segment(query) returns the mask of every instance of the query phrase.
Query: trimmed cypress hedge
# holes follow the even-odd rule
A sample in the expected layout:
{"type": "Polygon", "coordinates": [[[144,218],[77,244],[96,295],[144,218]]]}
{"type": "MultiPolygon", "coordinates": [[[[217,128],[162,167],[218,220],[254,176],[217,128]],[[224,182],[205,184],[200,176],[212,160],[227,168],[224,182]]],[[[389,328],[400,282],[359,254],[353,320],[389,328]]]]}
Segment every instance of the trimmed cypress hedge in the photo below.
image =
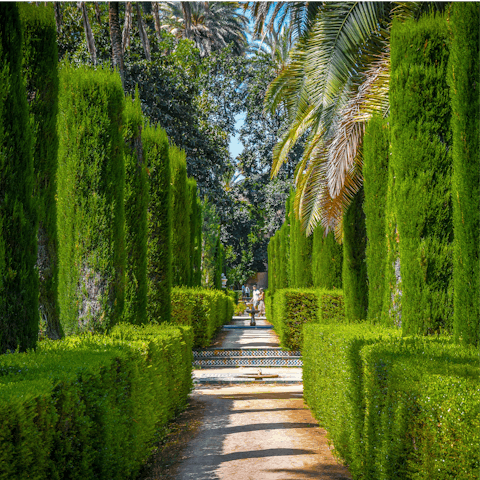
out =
{"type": "Polygon", "coordinates": [[[172,290],[172,304],[171,323],[177,325],[185,325],[192,326],[194,333],[194,338],[193,343],[195,347],[203,348],[208,346],[219,328],[231,321],[234,310],[234,303],[232,297],[223,291],[198,288],[174,287],[172,290]]]}
{"type": "Polygon", "coordinates": [[[395,172],[396,206],[400,241],[399,246],[402,280],[402,321],[404,333],[426,334],[445,329],[451,331],[453,316],[453,229],[451,188],[452,158],[451,109],[447,79],[449,44],[446,20],[441,16],[428,15],[417,21],[393,22],[391,37],[391,77],[390,88],[392,160],[395,172]]]}
{"type": "Polygon", "coordinates": [[[314,230],[312,242],[312,282],[314,288],[337,289],[342,289],[342,284],[343,247],[335,239],[334,232],[330,232],[325,236],[323,227],[319,224],[314,230]]]}
{"type": "Polygon", "coordinates": [[[142,137],[143,118],[139,96],[137,91],[135,100],[127,97],[125,105],[123,136],[125,143],[124,157],[125,161],[125,235],[126,269],[125,305],[123,317],[124,322],[132,324],[143,324],[147,322],[147,295],[148,291],[147,272],[147,246],[148,230],[147,211],[149,203],[149,190],[146,160],[143,148],[142,137]]]}
{"type": "Polygon", "coordinates": [[[171,265],[172,253],[171,241],[172,223],[171,198],[171,177],[168,138],[164,130],[159,127],[149,125],[145,125],[142,132],[142,141],[149,179],[149,198],[147,219],[148,223],[147,256],[148,299],[147,304],[147,317],[149,322],[154,323],[168,322],[170,318],[171,301],[170,296],[172,281],[172,269],[171,265]]]}
{"type": "Polygon", "coordinates": [[[0,422],[2,426],[0,434],[0,470],[3,479],[22,480],[26,478],[47,479],[65,478],[118,480],[135,477],[143,464],[151,454],[154,442],[161,438],[160,429],[185,406],[192,384],[191,375],[193,334],[190,328],[148,326],[140,328],[130,325],[118,325],[110,335],[73,336],[59,342],[45,341],[40,343],[36,353],[4,355],[0,359],[0,422]]]}
{"type": "Polygon", "coordinates": [[[281,289],[276,291],[271,305],[268,306],[268,319],[273,325],[280,338],[282,347],[292,350],[301,350],[303,345],[303,333],[304,325],[308,323],[341,323],[345,322],[345,316],[342,291],[336,290],[330,291],[322,289],[281,289]]]}
{"type": "Polygon", "coordinates": [[[171,164],[172,186],[172,286],[186,286],[190,285],[191,272],[190,257],[190,200],[187,188],[187,172],[186,157],[184,151],[170,145],[169,154],[171,164]]]}
{"type": "Polygon", "coordinates": [[[197,186],[196,181],[192,178],[187,178],[187,187],[190,200],[190,265],[191,269],[190,282],[190,287],[201,286],[201,260],[202,238],[202,206],[197,194],[197,186]]]}
{"type": "Polygon", "coordinates": [[[0,252],[0,353],[18,348],[24,350],[35,347],[39,329],[38,297],[39,293],[38,276],[35,266],[37,258],[37,238],[38,212],[33,195],[35,186],[34,167],[32,152],[33,141],[24,81],[22,74],[22,30],[17,3],[9,2],[0,4],[0,252]]]}
{"type": "Polygon", "coordinates": [[[387,121],[377,114],[369,121],[365,132],[363,146],[363,172],[365,197],[363,206],[365,217],[367,242],[366,253],[368,284],[368,320],[375,322],[381,322],[386,283],[385,277],[387,252],[385,216],[388,181],[389,143],[389,126],[387,121]]]}
{"type": "Polygon", "coordinates": [[[452,4],[449,24],[451,29],[452,39],[449,61],[448,78],[453,111],[452,120],[453,142],[453,172],[452,183],[454,234],[454,268],[453,272],[454,290],[454,314],[453,329],[455,337],[465,343],[480,344],[480,301],[478,292],[480,291],[480,165],[479,146],[480,130],[479,121],[480,97],[478,86],[480,53],[479,49],[480,41],[480,12],[478,3],[462,2],[452,4]]]}
{"type": "Polygon", "coordinates": [[[356,195],[344,215],[343,225],[344,229],[343,250],[343,267],[342,274],[345,305],[345,313],[349,321],[358,321],[367,319],[368,299],[368,287],[366,261],[366,236],[365,215],[363,210],[364,192],[362,188],[356,195]]]}
{"type": "Polygon", "coordinates": [[[125,278],[124,209],[124,188],[125,168],[123,156],[122,122],[124,98],[120,77],[109,70],[93,69],[65,65],[60,72],[60,86],[58,133],[59,137],[58,195],[59,285],[59,302],[62,328],[67,335],[87,331],[104,331],[119,322],[123,313],[125,278]]]}
{"type": "Polygon", "coordinates": [[[35,130],[33,153],[35,176],[35,197],[37,202],[39,219],[37,265],[39,276],[39,310],[42,327],[49,338],[57,339],[62,336],[59,315],[58,300],[58,255],[56,199],[56,179],[58,160],[58,138],[56,126],[58,109],[58,91],[59,87],[58,70],[58,56],[56,38],[56,26],[53,11],[49,6],[38,6],[26,3],[18,3],[24,35],[23,58],[23,72],[26,83],[27,96],[35,130]]]}

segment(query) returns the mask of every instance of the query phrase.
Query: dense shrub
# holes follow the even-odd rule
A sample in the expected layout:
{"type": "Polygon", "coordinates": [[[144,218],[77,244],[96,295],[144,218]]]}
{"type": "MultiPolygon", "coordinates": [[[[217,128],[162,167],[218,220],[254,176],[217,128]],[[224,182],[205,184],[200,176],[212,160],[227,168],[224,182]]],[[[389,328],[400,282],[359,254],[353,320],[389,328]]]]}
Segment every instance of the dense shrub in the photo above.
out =
{"type": "Polygon", "coordinates": [[[200,199],[198,198],[196,181],[192,178],[187,178],[187,187],[190,200],[190,265],[191,269],[190,282],[190,287],[201,286],[201,265],[202,243],[202,207],[200,199]]]}
{"type": "Polygon", "coordinates": [[[157,323],[169,321],[171,304],[170,293],[172,282],[172,268],[171,263],[172,255],[171,238],[172,222],[171,199],[171,178],[168,137],[162,128],[149,125],[145,125],[142,132],[142,137],[144,153],[148,170],[149,182],[149,195],[148,214],[147,265],[148,291],[147,314],[149,322],[157,323]]]}
{"type": "Polygon", "coordinates": [[[32,135],[24,81],[22,75],[22,32],[17,3],[9,2],[0,5],[0,175],[0,353],[19,347],[23,350],[34,347],[38,336],[38,275],[35,268],[37,257],[37,229],[38,213],[33,196],[35,183],[32,150],[32,135]]]}
{"type": "Polygon", "coordinates": [[[368,320],[376,322],[381,321],[386,282],[385,278],[387,253],[385,215],[388,180],[389,138],[389,128],[388,121],[379,116],[374,116],[368,123],[365,133],[363,148],[363,170],[365,198],[363,207],[365,216],[367,243],[366,254],[368,285],[368,320]]]}
{"type": "Polygon", "coordinates": [[[143,149],[142,136],[143,117],[138,94],[135,100],[127,97],[125,107],[123,135],[125,143],[125,150],[124,154],[126,175],[125,176],[125,234],[126,268],[125,304],[123,318],[126,323],[137,324],[143,324],[147,322],[147,294],[148,290],[147,275],[147,234],[148,230],[147,211],[149,200],[147,168],[143,149]]]}
{"type": "Polygon", "coordinates": [[[397,218],[400,241],[399,245],[402,285],[402,324],[405,333],[427,334],[442,329],[451,330],[453,313],[453,234],[451,184],[452,162],[451,108],[447,80],[447,69],[449,44],[446,20],[440,16],[428,15],[417,21],[394,22],[391,37],[391,76],[390,89],[392,162],[394,162],[397,218]]]}
{"type": "Polygon", "coordinates": [[[304,290],[300,289],[282,289],[275,292],[273,303],[268,306],[269,314],[267,317],[274,326],[275,330],[279,334],[282,346],[290,350],[298,350],[302,348],[303,342],[303,328],[306,323],[319,323],[326,324],[343,322],[345,318],[342,292],[338,290],[331,291],[320,289],[315,290],[311,289],[304,290]]]}
{"type": "Polygon", "coordinates": [[[58,255],[56,203],[55,197],[58,147],[57,123],[58,101],[58,57],[56,37],[56,26],[52,7],[19,2],[19,7],[24,35],[23,56],[23,72],[26,83],[27,97],[33,121],[35,134],[33,152],[35,176],[35,195],[39,215],[37,264],[39,276],[39,309],[42,328],[48,337],[59,339],[62,335],[59,317],[58,298],[58,255]]]}
{"type": "Polygon", "coordinates": [[[174,146],[170,146],[169,151],[169,155],[171,164],[172,186],[172,286],[189,286],[191,278],[190,251],[190,211],[191,213],[190,199],[187,187],[187,169],[185,153],[174,146]]]}
{"type": "Polygon", "coordinates": [[[1,478],[22,480],[26,478],[49,479],[121,479],[134,478],[142,464],[151,454],[154,440],[158,439],[159,429],[185,405],[191,387],[192,329],[151,326],[144,328],[123,325],[115,327],[111,335],[74,336],[61,341],[40,343],[37,353],[4,355],[0,359],[0,421],[2,425],[0,436],[0,466],[1,478]]]}
{"type": "Polygon", "coordinates": [[[344,215],[343,224],[344,231],[343,248],[343,266],[342,275],[345,305],[345,313],[349,321],[357,321],[367,319],[368,299],[368,289],[366,260],[365,256],[366,252],[366,236],[365,215],[363,209],[364,194],[362,188],[355,196],[344,215]]]}
{"type": "Polygon", "coordinates": [[[478,79],[480,75],[480,34],[479,30],[480,20],[479,4],[472,2],[454,2],[450,21],[452,40],[448,71],[452,105],[453,161],[453,170],[452,185],[454,232],[454,268],[453,272],[454,290],[454,323],[453,328],[455,337],[466,343],[476,344],[480,343],[480,301],[478,293],[480,289],[480,178],[479,174],[480,168],[479,146],[480,130],[479,122],[480,98],[478,90],[478,79]]]}
{"type": "Polygon", "coordinates": [[[234,309],[234,303],[232,298],[223,291],[198,288],[176,287],[172,289],[172,302],[171,323],[177,325],[191,325],[194,333],[194,347],[208,347],[214,335],[224,324],[229,323],[233,315],[234,309]]]}
{"type": "Polygon", "coordinates": [[[342,288],[342,278],[343,250],[342,245],[336,242],[334,232],[330,232],[325,236],[323,227],[319,224],[314,230],[312,242],[312,283],[315,288],[322,288],[329,289],[342,288]]]}
{"type": "Polygon", "coordinates": [[[124,184],[125,168],[123,156],[122,122],[124,98],[120,77],[109,70],[93,69],[65,65],[61,70],[58,126],[59,140],[58,188],[57,192],[59,255],[59,300],[62,327],[66,334],[87,331],[104,331],[120,321],[124,306],[125,264],[124,223],[124,184]]]}

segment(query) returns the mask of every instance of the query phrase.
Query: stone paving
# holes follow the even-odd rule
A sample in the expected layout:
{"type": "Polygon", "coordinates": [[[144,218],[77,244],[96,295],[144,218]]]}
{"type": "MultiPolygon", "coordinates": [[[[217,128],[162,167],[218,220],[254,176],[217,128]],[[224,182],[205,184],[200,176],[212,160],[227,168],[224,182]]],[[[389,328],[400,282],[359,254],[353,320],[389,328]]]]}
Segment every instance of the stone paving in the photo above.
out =
{"type": "MultiPolygon", "coordinates": [[[[248,373],[257,373],[259,368],[233,368],[194,370],[196,385],[191,398],[204,409],[202,424],[181,455],[174,480],[303,480],[310,479],[333,480],[351,480],[348,469],[335,460],[324,429],[320,428],[303,401],[302,369],[289,367],[279,368],[261,368],[262,373],[278,374],[279,378],[271,384],[257,381],[239,380],[238,375],[248,373]]],[[[278,338],[272,330],[245,330],[239,333],[237,329],[228,331],[221,346],[231,348],[279,348],[278,338]]],[[[241,324],[245,319],[234,319],[234,323],[241,324]]]]}

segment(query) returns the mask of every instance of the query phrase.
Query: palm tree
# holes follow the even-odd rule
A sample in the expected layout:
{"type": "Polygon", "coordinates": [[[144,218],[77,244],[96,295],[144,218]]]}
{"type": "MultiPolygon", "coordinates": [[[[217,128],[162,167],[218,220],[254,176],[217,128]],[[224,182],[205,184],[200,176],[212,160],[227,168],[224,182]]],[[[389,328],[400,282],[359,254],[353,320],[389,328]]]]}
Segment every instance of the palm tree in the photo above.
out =
{"type": "Polygon", "coordinates": [[[318,7],[314,20],[309,23],[291,51],[289,61],[269,87],[265,101],[266,108],[274,110],[282,103],[288,114],[290,127],[275,147],[272,168],[272,176],[276,174],[299,138],[308,133],[303,156],[296,170],[295,177],[297,188],[295,207],[303,221],[303,227],[311,234],[318,223],[322,223],[326,231],[334,229],[339,240],[342,235],[342,223],[343,213],[362,184],[362,167],[361,148],[365,124],[375,110],[388,115],[389,49],[389,37],[391,21],[394,15],[403,16],[417,16],[431,6],[422,2],[393,4],[389,2],[326,2],[318,7]]]}
{"type": "Polygon", "coordinates": [[[239,6],[238,2],[165,2],[161,7],[164,15],[162,28],[172,33],[178,37],[191,39],[199,50],[202,57],[209,55],[213,51],[218,50],[233,42],[233,53],[238,55],[244,52],[247,45],[246,32],[248,21],[244,15],[238,13],[239,6]]]}

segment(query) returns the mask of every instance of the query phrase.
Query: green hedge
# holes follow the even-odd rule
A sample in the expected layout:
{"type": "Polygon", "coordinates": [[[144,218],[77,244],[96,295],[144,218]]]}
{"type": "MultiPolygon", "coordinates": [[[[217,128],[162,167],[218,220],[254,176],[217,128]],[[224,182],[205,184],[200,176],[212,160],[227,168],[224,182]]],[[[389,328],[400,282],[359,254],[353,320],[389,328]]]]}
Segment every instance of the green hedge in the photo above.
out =
{"type": "Polygon", "coordinates": [[[148,297],[147,310],[148,321],[154,323],[168,322],[170,318],[170,310],[171,306],[170,293],[172,282],[172,268],[171,263],[172,255],[171,238],[172,222],[171,199],[171,177],[168,139],[164,130],[157,126],[145,125],[142,132],[142,138],[149,179],[148,229],[147,254],[148,297]]]}
{"type": "Polygon", "coordinates": [[[451,103],[447,81],[447,68],[450,45],[446,20],[441,16],[428,15],[418,20],[394,21],[391,34],[391,74],[390,89],[392,160],[394,167],[400,260],[402,281],[402,325],[405,333],[426,334],[442,330],[451,331],[453,318],[453,229],[451,187],[452,163],[451,103]]]}
{"type": "Polygon", "coordinates": [[[123,156],[122,122],[124,98],[120,77],[108,69],[92,69],[65,64],[60,73],[59,119],[58,123],[59,145],[58,187],[57,192],[59,255],[59,301],[63,331],[68,335],[85,331],[104,331],[120,321],[123,312],[125,279],[124,210],[124,188],[125,168],[123,156]]]}
{"type": "Polygon", "coordinates": [[[454,290],[454,333],[456,338],[466,343],[480,344],[480,301],[478,293],[480,289],[480,210],[479,206],[480,190],[480,160],[479,151],[480,127],[479,123],[480,97],[478,90],[478,79],[480,75],[480,27],[480,11],[478,2],[456,2],[452,4],[452,11],[449,24],[451,29],[452,41],[448,72],[452,105],[453,157],[453,171],[452,184],[454,232],[454,268],[453,272],[454,290]]]}
{"type": "Polygon", "coordinates": [[[32,152],[33,141],[24,81],[22,74],[22,31],[17,3],[9,2],[0,4],[0,181],[0,353],[19,347],[23,350],[35,347],[38,335],[39,316],[38,311],[38,275],[36,271],[38,214],[33,195],[35,182],[32,152]]]}
{"type": "Polygon", "coordinates": [[[197,185],[195,179],[191,178],[187,178],[187,187],[189,196],[190,208],[190,266],[191,270],[190,279],[190,287],[201,286],[201,265],[202,243],[202,205],[197,193],[197,185]]]}
{"type": "Polygon", "coordinates": [[[340,290],[308,289],[283,289],[275,291],[272,302],[267,295],[268,312],[266,317],[273,325],[280,338],[282,347],[291,350],[301,350],[303,343],[303,329],[306,323],[320,323],[324,324],[344,322],[345,318],[343,299],[343,295],[340,290]]]}
{"type": "Polygon", "coordinates": [[[451,478],[474,479],[479,475],[478,448],[480,433],[480,406],[478,354],[474,349],[460,349],[448,338],[401,338],[400,330],[367,324],[339,326],[306,325],[303,353],[303,370],[304,396],[315,417],[326,430],[335,448],[334,453],[346,462],[354,479],[447,479],[451,478]]]}
{"type": "Polygon", "coordinates": [[[344,215],[343,226],[344,230],[343,247],[343,267],[342,274],[345,305],[345,312],[349,321],[359,321],[367,319],[368,301],[368,286],[366,260],[366,234],[365,215],[363,209],[364,193],[362,188],[355,196],[344,215]]]}
{"type": "Polygon", "coordinates": [[[0,359],[0,479],[90,479],[121,480],[135,477],[141,466],[151,454],[154,441],[158,441],[159,430],[186,404],[188,394],[191,389],[192,329],[151,326],[141,328],[129,325],[116,326],[111,335],[73,336],[61,341],[46,341],[40,343],[36,353],[4,355],[0,359]]]}
{"type": "Polygon", "coordinates": [[[169,154],[171,164],[172,186],[172,275],[172,286],[189,286],[191,281],[190,248],[190,215],[191,211],[190,200],[187,187],[187,172],[186,157],[184,151],[170,145],[169,154]]]}
{"type": "Polygon", "coordinates": [[[314,288],[337,289],[342,289],[343,247],[335,239],[334,232],[330,232],[325,236],[323,227],[319,224],[315,229],[313,234],[312,257],[312,281],[314,288]]]}
{"type": "Polygon", "coordinates": [[[368,282],[368,319],[373,322],[381,322],[386,283],[385,277],[387,253],[385,215],[387,196],[389,152],[389,126],[388,121],[377,115],[372,117],[367,126],[364,137],[363,150],[363,170],[365,198],[363,208],[365,213],[366,233],[367,238],[366,255],[368,282]]]}
{"type": "Polygon", "coordinates": [[[172,304],[171,323],[175,325],[191,325],[194,332],[194,346],[201,348],[208,347],[217,331],[225,324],[229,323],[232,318],[234,310],[234,303],[232,297],[223,291],[198,288],[174,287],[171,294],[172,304]]]}
{"type": "Polygon", "coordinates": [[[50,6],[42,6],[26,3],[19,3],[24,36],[23,57],[23,72],[26,83],[27,96],[35,130],[35,137],[33,150],[35,177],[35,194],[39,214],[37,263],[39,276],[39,307],[42,331],[50,338],[57,339],[62,336],[59,315],[58,300],[58,242],[57,238],[56,183],[58,146],[57,123],[59,82],[58,75],[58,57],[56,37],[56,27],[53,10],[50,6]]]}
{"type": "Polygon", "coordinates": [[[142,140],[143,116],[137,90],[135,100],[127,97],[125,104],[123,136],[125,143],[125,150],[124,154],[126,175],[125,176],[125,235],[126,269],[125,305],[123,318],[125,323],[138,324],[143,324],[147,322],[147,295],[148,291],[147,272],[147,244],[148,228],[147,211],[149,202],[148,189],[148,177],[142,140]]]}

